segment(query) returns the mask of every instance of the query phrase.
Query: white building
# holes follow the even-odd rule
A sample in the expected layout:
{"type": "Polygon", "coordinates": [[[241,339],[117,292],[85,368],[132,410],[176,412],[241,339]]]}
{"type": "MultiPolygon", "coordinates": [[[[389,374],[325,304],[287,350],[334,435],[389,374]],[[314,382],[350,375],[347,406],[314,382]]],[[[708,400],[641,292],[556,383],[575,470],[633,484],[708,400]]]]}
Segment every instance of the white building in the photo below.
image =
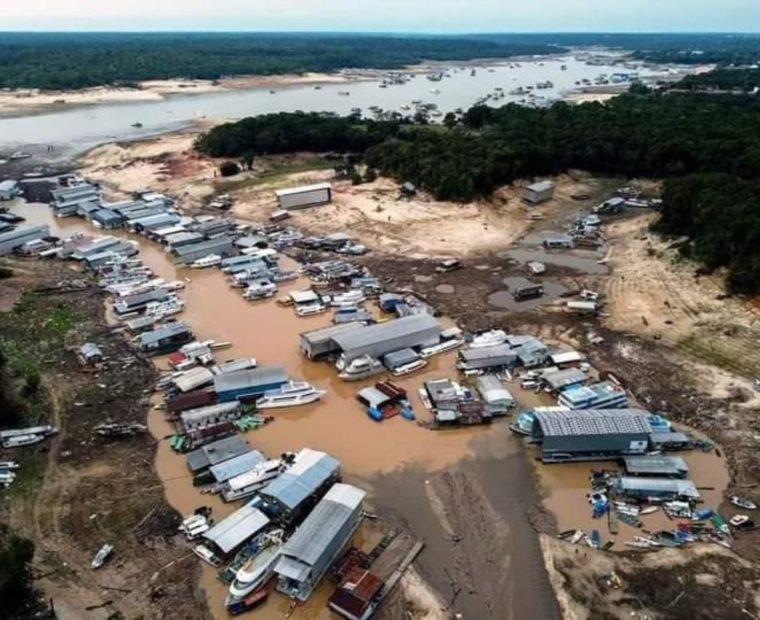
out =
{"type": "Polygon", "coordinates": [[[321,183],[313,185],[303,186],[280,190],[275,192],[280,209],[292,210],[318,206],[331,203],[332,197],[332,188],[330,183],[321,183]]]}

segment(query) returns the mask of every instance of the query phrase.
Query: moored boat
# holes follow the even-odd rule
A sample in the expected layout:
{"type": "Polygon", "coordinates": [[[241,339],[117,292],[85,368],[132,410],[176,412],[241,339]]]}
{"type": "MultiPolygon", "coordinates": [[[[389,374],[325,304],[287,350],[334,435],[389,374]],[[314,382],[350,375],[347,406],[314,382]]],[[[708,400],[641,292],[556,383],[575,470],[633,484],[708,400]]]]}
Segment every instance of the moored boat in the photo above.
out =
{"type": "Polygon", "coordinates": [[[235,579],[230,586],[228,595],[224,605],[228,608],[239,604],[246,597],[265,585],[272,577],[274,573],[274,568],[279,558],[282,545],[282,542],[273,542],[255,556],[246,562],[238,571],[235,579]]]}
{"type": "Polygon", "coordinates": [[[206,256],[196,260],[189,265],[191,268],[198,269],[206,268],[218,265],[221,263],[222,259],[220,255],[214,254],[210,254],[206,256]]]}
{"type": "Polygon", "coordinates": [[[323,390],[318,390],[313,386],[307,382],[297,382],[291,381],[276,390],[267,391],[256,403],[258,409],[280,408],[294,406],[309,404],[321,399],[327,392],[323,390]]]}
{"type": "Polygon", "coordinates": [[[738,507],[749,510],[757,510],[757,505],[753,502],[746,498],[738,496],[731,496],[729,499],[732,504],[738,507]]]}

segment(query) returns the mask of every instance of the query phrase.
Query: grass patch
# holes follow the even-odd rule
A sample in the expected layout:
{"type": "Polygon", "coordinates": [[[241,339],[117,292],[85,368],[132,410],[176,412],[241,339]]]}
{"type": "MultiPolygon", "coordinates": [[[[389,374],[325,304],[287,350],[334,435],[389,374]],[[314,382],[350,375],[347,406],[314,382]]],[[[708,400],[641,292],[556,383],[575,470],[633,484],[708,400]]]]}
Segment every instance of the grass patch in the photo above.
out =
{"type": "Polygon", "coordinates": [[[735,343],[727,344],[715,339],[708,340],[697,335],[692,335],[677,344],[678,350],[685,354],[717,367],[746,377],[753,378],[760,375],[760,359],[753,344],[749,342],[746,347],[735,343]]]}

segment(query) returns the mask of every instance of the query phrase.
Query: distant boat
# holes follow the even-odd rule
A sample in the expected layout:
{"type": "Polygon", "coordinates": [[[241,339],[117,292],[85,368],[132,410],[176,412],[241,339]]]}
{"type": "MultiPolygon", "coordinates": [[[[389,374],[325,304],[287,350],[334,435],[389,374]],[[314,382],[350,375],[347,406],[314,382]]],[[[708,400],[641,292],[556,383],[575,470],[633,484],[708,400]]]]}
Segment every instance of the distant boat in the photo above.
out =
{"type": "Polygon", "coordinates": [[[144,125],[140,122],[136,122],[131,125],[134,128],[142,128],[143,126],[144,125]]]}
{"type": "Polygon", "coordinates": [[[274,90],[270,90],[269,93],[272,94],[276,94],[276,91],[274,90]]]}
{"type": "Polygon", "coordinates": [[[94,557],[91,563],[92,569],[97,569],[101,567],[105,562],[111,554],[113,550],[113,546],[109,544],[104,544],[94,557]]]}
{"type": "Polygon", "coordinates": [[[27,159],[32,157],[32,154],[24,151],[16,151],[10,155],[10,160],[16,160],[27,159]]]}
{"type": "Polygon", "coordinates": [[[215,254],[211,254],[197,260],[190,264],[190,267],[195,269],[204,268],[215,266],[221,264],[221,256],[215,254]]]}

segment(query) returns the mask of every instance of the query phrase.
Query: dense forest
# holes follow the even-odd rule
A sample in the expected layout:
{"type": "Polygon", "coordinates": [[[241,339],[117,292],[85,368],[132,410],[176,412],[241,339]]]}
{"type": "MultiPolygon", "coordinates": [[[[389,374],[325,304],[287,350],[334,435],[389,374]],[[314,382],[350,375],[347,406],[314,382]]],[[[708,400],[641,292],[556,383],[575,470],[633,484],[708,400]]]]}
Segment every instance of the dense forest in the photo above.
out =
{"type": "Polygon", "coordinates": [[[544,43],[517,43],[489,41],[458,36],[442,37],[401,37],[360,35],[167,33],[139,34],[94,33],[90,34],[39,34],[5,33],[0,36],[0,88],[76,89],[109,84],[132,84],[151,79],[181,78],[216,79],[232,75],[326,72],[347,68],[397,69],[423,60],[464,60],[476,58],[505,58],[517,55],[558,53],[564,49],[544,43]]]}
{"type": "Polygon", "coordinates": [[[196,147],[209,155],[231,157],[306,150],[348,152],[361,155],[369,166],[401,181],[411,181],[441,199],[464,201],[489,195],[496,187],[518,179],[558,173],[571,168],[582,168],[599,174],[678,179],[667,184],[661,230],[675,235],[687,234],[694,239],[693,253],[709,267],[730,266],[732,286],[736,292],[760,292],[760,238],[760,206],[753,197],[758,195],[755,179],[760,178],[760,99],[754,96],[712,95],[683,92],[651,92],[641,86],[605,104],[571,105],[559,102],[548,108],[536,109],[511,104],[501,108],[475,107],[447,126],[408,121],[376,121],[325,114],[274,114],[222,125],[200,137],[196,147]],[[694,220],[689,220],[689,204],[694,204],[694,220]],[[710,221],[720,228],[720,234],[711,231],[710,221]]]}
{"type": "Polygon", "coordinates": [[[710,72],[688,76],[679,82],[678,87],[693,90],[715,89],[748,92],[753,92],[760,87],[760,69],[743,67],[739,68],[721,68],[710,72]]]}

